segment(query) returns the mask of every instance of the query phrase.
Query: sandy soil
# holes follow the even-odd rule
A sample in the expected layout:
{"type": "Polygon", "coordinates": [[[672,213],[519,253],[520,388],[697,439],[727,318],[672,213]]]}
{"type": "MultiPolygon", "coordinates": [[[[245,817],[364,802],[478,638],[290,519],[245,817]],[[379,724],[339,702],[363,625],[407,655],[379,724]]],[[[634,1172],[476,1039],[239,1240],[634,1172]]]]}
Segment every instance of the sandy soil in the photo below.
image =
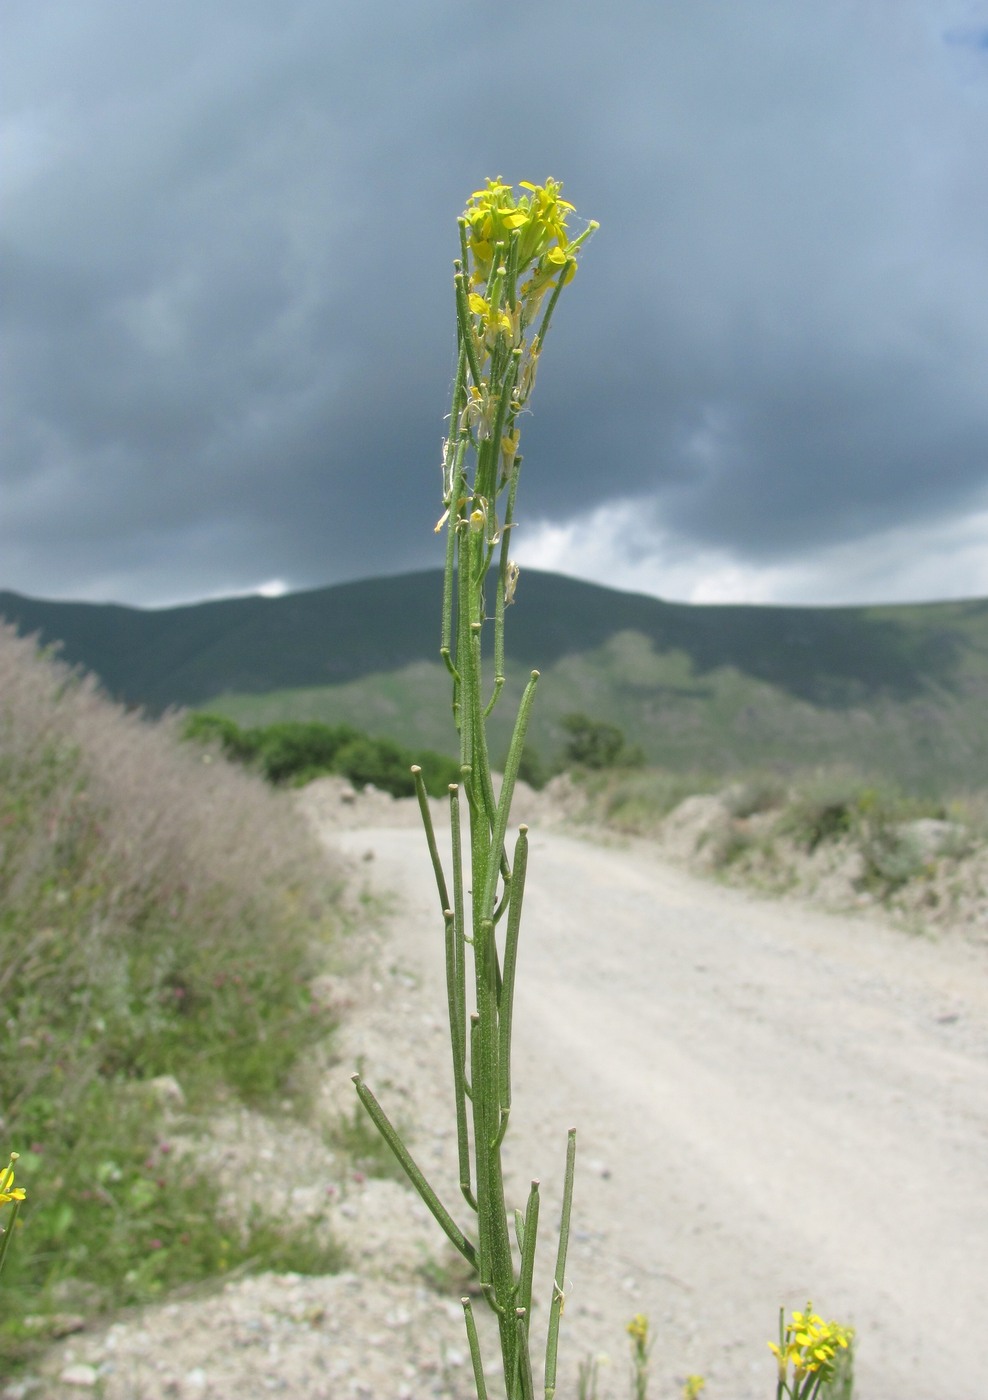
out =
{"type": "MultiPolygon", "coordinates": [[[[515,1018],[515,1093],[508,1152],[513,1204],[523,1205],[531,1176],[543,1181],[543,1260],[553,1253],[567,1127],[580,1133],[574,1230],[568,1266],[559,1396],[575,1395],[575,1364],[589,1353],[607,1353],[600,1389],[622,1400],[628,1393],[626,1321],[641,1310],[655,1332],[652,1397],[672,1397],[691,1371],[707,1376],[710,1400],[751,1400],[773,1394],[773,1364],[765,1343],[774,1333],[779,1305],[816,1308],[858,1329],[858,1400],[978,1400],[984,1395],[981,1295],[988,1265],[988,950],[959,937],[919,941],[872,918],[831,915],[722,888],[661,861],[645,844],[594,842],[534,822],[515,1018]]],[[[353,1188],[339,1207],[358,1246],[353,1273],[339,1280],[242,1281],[211,1303],[172,1304],[98,1336],[68,1343],[46,1368],[49,1396],[80,1393],[54,1379],[81,1365],[111,1400],[179,1396],[410,1397],[469,1393],[458,1310],[416,1282],[415,1264],[444,1257],[415,1199],[390,1182],[353,1188]],[[143,1357],[140,1383],[124,1390],[107,1356],[143,1357]],[[261,1327],[269,1350],[251,1350],[261,1327]]],[[[360,1056],[366,1079],[398,1119],[413,1125],[416,1153],[457,1215],[456,1198],[438,900],[422,838],[408,805],[377,799],[340,805],[338,791],[316,786],[307,802],[327,844],[351,859],[355,888],[384,898],[390,913],[376,916],[323,1111],[350,1102],[349,1074],[360,1056]]],[[[536,1290],[547,1301],[546,1265],[536,1290]]],[[[244,1136],[258,1152],[257,1126],[244,1136]]],[[[320,1156],[313,1144],[303,1174],[320,1156]]]]}

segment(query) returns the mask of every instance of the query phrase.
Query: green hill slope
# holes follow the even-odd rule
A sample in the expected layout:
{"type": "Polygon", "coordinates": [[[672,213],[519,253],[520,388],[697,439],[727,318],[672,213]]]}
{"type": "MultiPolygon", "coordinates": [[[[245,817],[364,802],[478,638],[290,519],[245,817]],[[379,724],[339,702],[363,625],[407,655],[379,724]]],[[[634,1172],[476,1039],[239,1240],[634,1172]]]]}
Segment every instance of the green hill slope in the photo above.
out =
{"type": "MultiPolygon", "coordinates": [[[[988,742],[983,713],[988,690],[988,600],[864,608],[797,608],[672,604],[548,574],[525,571],[508,623],[509,693],[535,665],[545,675],[533,728],[533,744],[548,757],[561,744],[560,716],[577,709],[621,725],[651,760],[676,768],[719,772],[764,765],[794,767],[843,760],[896,777],[910,787],[988,786],[988,742]]],[[[449,748],[448,680],[438,660],[439,574],[430,572],[346,584],[277,598],[243,598],[156,611],[101,605],[44,602],[0,593],[0,614],[46,641],[61,641],[64,658],[95,671],[113,696],[157,710],[173,704],[208,706],[249,725],[287,717],[345,721],[407,743],[449,748]]],[[[504,726],[510,721],[510,698],[502,708],[504,726]]]]}

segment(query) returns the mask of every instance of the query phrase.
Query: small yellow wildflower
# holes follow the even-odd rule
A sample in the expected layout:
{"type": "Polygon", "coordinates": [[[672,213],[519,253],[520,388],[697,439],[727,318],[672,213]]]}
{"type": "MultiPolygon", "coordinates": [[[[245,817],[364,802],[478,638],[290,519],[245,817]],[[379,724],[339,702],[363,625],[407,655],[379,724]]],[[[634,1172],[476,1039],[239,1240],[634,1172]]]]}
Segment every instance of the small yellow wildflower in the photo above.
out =
{"type": "Polygon", "coordinates": [[[511,318],[505,311],[495,312],[485,298],[476,293],[470,293],[468,299],[469,305],[472,311],[484,320],[489,330],[502,330],[510,334],[512,330],[512,323],[511,318]]]}
{"type": "Polygon", "coordinates": [[[505,481],[510,476],[514,461],[517,455],[520,442],[520,431],[515,428],[503,435],[500,441],[502,457],[502,477],[505,481]]]}
{"type": "Polygon", "coordinates": [[[682,1393],[683,1400],[695,1400],[706,1387],[705,1379],[701,1375],[691,1374],[686,1379],[682,1393]]]}
{"type": "Polygon", "coordinates": [[[801,1394],[801,1382],[807,1377],[812,1377],[819,1373],[822,1380],[828,1380],[832,1376],[838,1351],[847,1349],[853,1341],[854,1331],[831,1321],[825,1322],[822,1317],[812,1311],[812,1304],[808,1303],[805,1312],[794,1311],[791,1322],[783,1329],[780,1317],[780,1343],[769,1342],[768,1346],[776,1357],[780,1382],[784,1384],[790,1395],[797,1397],[801,1394]],[[793,1369],[794,1391],[787,1383],[790,1364],[793,1369]]]}
{"type": "Polygon", "coordinates": [[[487,282],[490,278],[495,250],[506,247],[512,234],[519,233],[518,271],[522,272],[545,255],[551,257],[557,271],[567,261],[570,245],[566,221],[574,206],[560,197],[561,183],[548,179],[543,187],[521,181],[521,187],[530,193],[516,197],[512,187],[499,179],[487,181],[486,189],[473,192],[463,216],[468,226],[468,242],[474,265],[474,277],[477,282],[487,282]]]}
{"type": "Polygon", "coordinates": [[[490,305],[488,301],[477,293],[469,293],[468,302],[471,310],[480,318],[484,335],[482,344],[478,342],[478,351],[482,359],[486,359],[485,350],[489,353],[500,335],[504,335],[512,343],[516,337],[517,325],[517,316],[513,317],[504,309],[498,310],[490,305]]]}
{"type": "Polygon", "coordinates": [[[27,1198],[23,1188],[14,1186],[14,1174],[13,1165],[18,1159],[19,1153],[11,1152],[9,1165],[0,1172],[0,1205],[4,1205],[12,1201],[22,1201],[27,1198]]]}
{"type": "Polygon", "coordinates": [[[647,1317],[640,1313],[635,1315],[627,1325],[626,1329],[632,1340],[632,1351],[635,1400],[647,1400],[650,1346],[649,1341],[649,1325],[647,1317]]]}
{"type": "Polygon", "coordinates": [[[649,1324],[646,1316],[640,1313],[634,1316],[629,1322],[626,1329],[636,1346],[647,1345],[649,1324]]]}

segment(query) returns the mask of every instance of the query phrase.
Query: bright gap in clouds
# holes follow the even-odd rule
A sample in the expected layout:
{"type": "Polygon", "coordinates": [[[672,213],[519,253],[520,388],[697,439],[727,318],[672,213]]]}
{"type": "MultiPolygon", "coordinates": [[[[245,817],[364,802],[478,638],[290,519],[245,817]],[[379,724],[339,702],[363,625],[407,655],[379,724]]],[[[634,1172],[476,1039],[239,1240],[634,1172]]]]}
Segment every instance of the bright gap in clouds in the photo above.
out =
{"type": "Polygon", "coordinates": [[[964,517],[899,528],[803,553],[801,557],[761,564],[741,559],[722,547],[690,546],[656,521],[650,502],[622,499],[564,523],[532,522],[517,534],[516,555],[520,565],[569,575],[614,588],[680,602],[830,606],[988,597],[988,508],[964,517]]]}
{"type": "MultiPolygon", "coordinates": [[[[207,592],[183,592],[160,597],[151,602],[141,602],[133,605],[138,607],[156,611],[180,607],[186,607],[206,602],[214,602],[259,596],[267,598],[279,598],[292,590],[292,585],[280,578],[274,578],[257,585],[240,588],[230,587],[218,589],[207,592]]],[[[109,594],[100,593],[87,601],[105,602],[109,594]]]]}

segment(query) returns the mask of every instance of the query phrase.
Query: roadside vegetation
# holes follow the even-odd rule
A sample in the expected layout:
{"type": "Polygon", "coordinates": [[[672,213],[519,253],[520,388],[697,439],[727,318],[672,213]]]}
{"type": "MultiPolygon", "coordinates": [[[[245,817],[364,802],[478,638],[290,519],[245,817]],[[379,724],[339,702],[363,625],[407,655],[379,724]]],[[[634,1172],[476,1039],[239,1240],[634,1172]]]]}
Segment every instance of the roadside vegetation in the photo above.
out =
{"type": "Polygon", "coordinates": [[[198,1176],[191,1159],[173,1151],[162,1125],[167,1109],[205,1115],[218,1104],[268,1105],[287,1093],[303,1103],[307,1054],[332,1028],[310,993],[310,979],[323,970],[336,916],[336,886],[326,860],[285,794],[182,743],[174,720],[150,723],[107,702],[90,679],[81,677],[4,626],[0,634],[0,1142],[20,1154],[17,1177],[28,1193],[6,1261],[0,1340],[0,1372],[6,1371],[73,1314],[148,1300],[175,1286],[244,1267],[327,1272],[339,1265],[338,1253],[259,1220],[244,1225],[222,1218],[215,1184],[198,1176]]]}
{"type": "MultiPolygon", "coordinates": [[[[564,774],[569,787],[567,806],[589,821],[623,833],[655,839],[669,852],[730,882],[750,884],[767,892],[806,895],[838,908],[879,904],[918,929],[976,920],[988,904],[988,802],[983,796],[909,792],[885,776],[866,775],[846,764],[789,771],[678,770],[647,764],[642,749],[616,724],[576,711],[559,717],[559,742],[549,757],[527,744],[519,763],[519,777],[537,790],[564,774]]],[[[389,739],[369,736],[345,724],[333,726],[316,721],[286,721],[245,729],[221,714],[191,713],[184,722],[181,733],[262,774],[275,785],[300,785],[326,773],[341,774],[359,787],[369,784],[398,798],[414,795],[411,764],[421,762],[430,796],[444,796],[457,775],[454,761],[434,753],[404,748],[389,739]]]]}
{"type": "Polygon", "coordinates": [[[579,794],[580,820],[597,823],[619,832],[655,840],[665,852],[732,883],[747,884],[769,893],[806,896],[836,909],[880,905],[916,931],[988,923],[988,803],[981,793],[919,797],[886,780],[863,776],[849,767],[831,767],[786,774],[754,771],[727,779],[718,772],[679,773],[653,767],[620,766],[592,769],[585,766],[570,769],[570,779],[579,794]]]}
{"type": "Polygon", "coordinates": [[[430,796],[446,796],[449,784],[458,781],[459,773],[455,760],[427,750],[412,752],[385,738],[374,738],[346,724],[330,725],[315,721],[287,721],[243,729],[228,717],[206,712],[189,713],[182,725],[183,738],[219,747],[224,756],[261,774],[276,785],[299,786],[325,774],[340,774],[359,786],[370,784],[396,797],[411,796],[416,792],[411,770],[413,763],[422,764],[430,796]]]}

